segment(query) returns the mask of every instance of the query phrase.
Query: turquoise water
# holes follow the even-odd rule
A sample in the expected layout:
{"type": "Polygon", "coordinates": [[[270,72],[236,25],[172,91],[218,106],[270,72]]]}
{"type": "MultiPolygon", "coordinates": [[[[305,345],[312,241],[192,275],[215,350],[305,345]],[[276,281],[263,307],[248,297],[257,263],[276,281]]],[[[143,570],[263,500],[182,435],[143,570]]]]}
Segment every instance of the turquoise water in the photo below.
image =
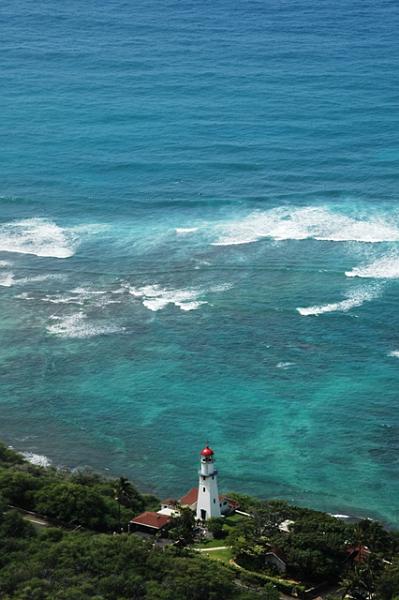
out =
{"type": "Polygon", "coordinates": [[[55,465],[86,466],[131,477],[143,488],[168,496],[183,493],[196,482],[198,453],[207,438],[216,449],[222,489],[282,498],[334,512],[375,516],[399,526],[399,282],[399,116],[399,7],[397,2],[360,0],[209,2],[71,0],[66,6],[44,0],[1,3],[1,59],[0,360],[0,437],[19,449],[48,457],[55,465]]]}

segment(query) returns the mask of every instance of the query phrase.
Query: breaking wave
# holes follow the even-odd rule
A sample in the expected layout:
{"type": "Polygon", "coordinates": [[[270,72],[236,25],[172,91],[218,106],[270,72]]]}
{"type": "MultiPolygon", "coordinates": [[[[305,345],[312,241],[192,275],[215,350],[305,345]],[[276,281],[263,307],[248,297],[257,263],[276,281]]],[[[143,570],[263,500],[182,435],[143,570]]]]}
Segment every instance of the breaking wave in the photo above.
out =
{"type": "Polygon", "coordinates": [[[15,283],[15,281],[14,274],[10,272],[4,272],[0,274],[0,286],[5,287],[12,287],[15,283]]]}
{"type": "Polygon", "coordinates": [[[175,229],[175,233],[178,235],[185,235],[196,232],[198,229],[198,227],[187,227],[185,228],[181,227],[175,229]]]}
{"type": "Polygon", "coordinates": [[[97,290],[90,288],[78,287],[64,293],[48,294],[40,299],[44,302],[55,304],[75,304],[81,306],[89,304],[90,306],[103,307],[109,304],[118,304],[122,301],[119,299],[115,299],[113,295],[115,292],[111,291],[110,293],[105,290],[97,290]]]}
{"type": "Polygon", "coordinates": [[[158,285],[149,285],[138,288],[129,287],[129,293],[135,297],[141,299],[143,305],[148,309],[152,311],[156,311],[161,310],[170,304],[174,305],[183,311],[190,311],[198,309],[202,305],[208,302],[198,299],[201,295],[201,291],[192,289],[188,290],[181,290],[167,289],[163,288],[158,285]]]}
{"type": "Polygon", "coordinates": [[[66,316],[51,316],[53,323],[47,326],[48,333],[64,338],[76,338],[81,339],[88,338],[100,335],[105,335],[123,332],[125,329],[114,324],[105,324],[89,321],[86,315],[82,311],[74,314],[66,316]]]}
{"type": "Polygon", "coordinates": [[[313,239],[323,241],[343,242],[352,241],[372,243],[399,241],[399,227],[390,224],[382,218],[355,219],[323,207],[306,207],[300,208],[282,207],[264,211],[256,211],[251,213],[243,219],[216,227],[220,230],[220,235],[213,245],[232,245],[252,243],[264,238],[270,238],[276,240],[296,240],[313,239]]]}
{"type": "Polygon", "coordinates": [[[32,283],[41,282],[49,280],[63,280],[67,277],[65,275],[57,274],[46,274],[34,276],[30,276],[16,279],[14,273],[10,272],[2,272],[0,275],[0,286],[10,287],[16,285],[20,285],[32,283]]]}
{"type": "Polygon", "coordinates": [[[350,292],[344,300],[337,302],[303,308],[297,308],[297,311],[303,316],[314,316],[332,312],[347,312],[353,308],[358,307],[371,300],[375,299],[380,293],[380,286],[373,286],[375,287],[359,288],[350,292]]]}
{"type": "Polygon", "coordinates": [[[395,253],[391,253],[375,260],[366,265],[353,268],[351,271],[346,271],[345,274],[348,277],[370,278],[383,279],[390,279],[399,278],[399,255],[395,253]]]}
{"type": "Polygon", "coordinates": [[[399,352],[398,350],[394,350],[394,351],[389,352],[388,355],[390,357],[399,358],[399,352]]]}
{"type": "Polygon", "coordinates": [[[53,222],[45,219],[37,218],[34,218],[2,224],[0,227],[0,251],[27,254],[31,254],[42,257],[68,258],[73,255],[78,243],[78,239],[76,235],[73,231],[60,227],[53,222]]]}
{"type": "Polygon", "coordinates": [[[48,467],[51,465],[52,461],[47,457],[43,455],[36,454],[32,452],[21,452],[21,454],[25,459],[26,460],[32,464],[37,466],[48,467]]]}

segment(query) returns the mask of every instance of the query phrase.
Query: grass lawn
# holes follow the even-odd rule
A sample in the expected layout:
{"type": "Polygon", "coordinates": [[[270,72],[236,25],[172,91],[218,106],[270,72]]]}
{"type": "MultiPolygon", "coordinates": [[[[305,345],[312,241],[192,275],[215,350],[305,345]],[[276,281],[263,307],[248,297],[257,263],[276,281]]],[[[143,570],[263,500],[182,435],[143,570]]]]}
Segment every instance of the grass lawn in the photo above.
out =
{"type": "Polygon", "coordinates": [[[249,518],[235,513],[224,518],[224,524],[229,526],[233,526],[237,524],[239,522],[245,521],[249,518]]]}
{"type": "Polygon", "coordinates": [[[206,552],[202,553],[203,555],[212,560],[217,560],[222,562],[226,564],[229,564],[229,562],[232,557],[231,548],[227,548],[222,550],[217,550],[207,553],[206,552]]]}
{"type": "Polygon", "coordinates": [[[211,539],[209,540],[205,540],[194,544],[194,548],[212,548],[222,546],[226,545],[225,544],[225,539],[211,539]]]}

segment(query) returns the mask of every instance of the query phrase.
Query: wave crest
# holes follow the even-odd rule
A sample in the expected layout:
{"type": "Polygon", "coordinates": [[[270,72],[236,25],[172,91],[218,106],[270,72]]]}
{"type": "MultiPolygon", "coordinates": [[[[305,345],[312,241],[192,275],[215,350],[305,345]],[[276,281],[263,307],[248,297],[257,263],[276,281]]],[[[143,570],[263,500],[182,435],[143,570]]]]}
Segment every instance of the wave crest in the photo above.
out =
{"type": "Polygon", "coordinates": [[[71,315],[61,317],[59,316],[52,316],[51,319],[55,322],[47,326],[48,333],[64,338],[73,338],[82,339],[96,336],[122,332],[125,329],[114,324],[106,324],[95,322],[90,322],[87,317],[82,311],[71,315]]]}
{"type": "Polygon", "coordinates": [[[345,274],[348,277],[370,278],[381,279],[392,279],[399,278],[399,255],[395,253],[391,253],[375,260],[368,264],[354,268],[350,271],[346,271],[345,274]]]}
{"type": "Polygon", "coordinates": [[[25,459],[26,460],[32,464],[37,466],[48,467],[50,466],[52,461],[47,457],[45,455],[41,455],[30,452],[26,451],[28,452],[21,452],[22,455],[25,459]]]}
{"type": "Polygon", "coordinates": [[[304,308],[299,307],[297,310],[302,316],[316,316],[327,313],[334,312],[347,312],[353,308],[359,307],[368,301],[375,299],[380,293],[380,286],[372,286],[374,287],[363,288],[359,288],[350,292],[344,300],[338,302],[330,303],[323,305],[316,305],[304,308]]]}
{"type": "Polygon", "coordinates": [[[335,212],[328,208],[322,207],[283,207],[262,211],[256,211],[241,220],[220,226],[221,234],[212,245],[232,245],[252,243],[264,238],[270,238],[278,241],[312,239],[323,241],[343,242],[352,241],[372,243],[399,241],[399,228],[380,218],[364,219],[357,219],[335,212]]]}
{"type": "Polygon", "coordinates": [[[200,290],[191,289],[185,290],[167,289],[163,288],[158,285],[148,285],[140,288],[131,287],[129,291],[131,295],[142,300],[142,304],[148,309],[152,311],[156,311],[161,310],[171,303],[183,311],[190,311],[195,310],[208,302],[199,300],[201,294],[200,290]]]}
{"type": "Polygon", "coordinates": [[[0,251],[27,254],[31,254],[42,257],[68,258],[74,254],[78,241],[77,236],[70,230],[61,228],[53,222],[45,219],[37,218],[33,218],[2,224],[0,227],[0,251]]]}

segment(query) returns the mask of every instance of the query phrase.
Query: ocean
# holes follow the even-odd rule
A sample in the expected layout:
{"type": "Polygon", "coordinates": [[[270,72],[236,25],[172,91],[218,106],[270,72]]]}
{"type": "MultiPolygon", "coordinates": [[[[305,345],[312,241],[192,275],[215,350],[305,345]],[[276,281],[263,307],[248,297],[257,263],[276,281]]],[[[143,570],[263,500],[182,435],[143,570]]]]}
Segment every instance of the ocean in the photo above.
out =
{"type": "Polygon", "coordinates": [[[191,0],[83,1],[3,0],[0,9],[0,137],[1,175],[0,198],[0,438],[39,461],[76,468],[88,466],[112,476],[127,475],[142,489],[177,497],[196,484],[199,451],[208,440],[216,453],[221,489],[277,498],[336,513],[373,517],[399,527],[399,310],[399,5],[396,0],[229,0],[195,2],[191,0]]]}

